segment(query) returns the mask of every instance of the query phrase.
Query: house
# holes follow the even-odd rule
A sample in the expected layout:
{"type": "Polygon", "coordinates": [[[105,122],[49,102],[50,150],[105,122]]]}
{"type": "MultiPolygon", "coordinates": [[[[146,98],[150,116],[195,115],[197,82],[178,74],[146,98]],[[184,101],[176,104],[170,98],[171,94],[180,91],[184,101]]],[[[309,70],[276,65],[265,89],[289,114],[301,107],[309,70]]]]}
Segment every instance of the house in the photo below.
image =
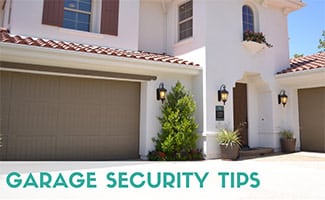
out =
{"type": "MultiPolygon", "coordinates": [[[[163,83],[168,91],[178,80],[193,93],[197,106],[196,119],[199,125],[198,133],[201,137],[198,145],[202,148],[207,159],[219,158],[219,150],[215,138],[217,130],[222,127],[241,128],[241,134],[245,146],[254,147],[265,146],[279,150],[279,138],[278,131],[283,128],[293,129],[298,140],[297,150],[305,144],[300,138],[300,134],[307,138],[309,133],[301,134],[299,128],[299,108],[298,98],[308,99],[308,88],[320,88],[312,93],[319,96],[324,95],[324,63],[314,69],[297,72],[290,68],[287,23],[287,15],[305,5],[299,0],[239,0],[217,1],[185,0],[56,0],[36,0],[32,1],[8,0],[1,0],[0,24],[2,28],[0,32],[1,90],[1,143],[0,160],[109,160],[146,158],[147,154],[154,146],[152,140],[161,129],[157,118],[160,114],[161,101],[156,100],[156,89],[163,83]],[[243,32],[247,30],[264,33],[272,48],[253,42],[243,41],[243,32]],[[230,93],[226,102],[218,101],[218,90],[226,89],[230,93]],[[278,103],[278,94],[283,90],[289,98],[285,107],[278,103]],[[311,82],[303,85],[298,81],[311,82]]],[[[324,129],[320,123],[315,137],[325,138],[324,129]]],[[[315,149],[312,145],[309,150],[325,151],[325,148],[315,149]]],[[[307,64],[302,61],[297,69],[307,64]]],[[[316,58],[323,59],[323,54],[319,54],[316,58]]],[[[319,105],[324,107],[324,103],[320,100],[319,105]]],[[[321,110],[320,117],[325,114],[321,110]]]]}

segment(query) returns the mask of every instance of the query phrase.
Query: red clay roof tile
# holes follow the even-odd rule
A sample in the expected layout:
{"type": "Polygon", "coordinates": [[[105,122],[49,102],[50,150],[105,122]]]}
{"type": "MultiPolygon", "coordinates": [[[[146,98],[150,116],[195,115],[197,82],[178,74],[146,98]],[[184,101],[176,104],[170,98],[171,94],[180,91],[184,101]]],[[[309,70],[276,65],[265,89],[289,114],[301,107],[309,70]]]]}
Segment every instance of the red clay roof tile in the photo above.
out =
{"type": "Polygon", "coordinates": [[[320,53],[314,54],[312,55],[295,58],[290,60],[290,67],[283,70],[277,73],[278,74],[282,74],[294,72],[310,70],[321,68],[324,68],[325,66],[325,52],[320,53]]]}
{"type": "Polygon", "coordinates": [[[192,66],[199,66],[199,65],[189,61],[187,61],[177,57],[161,54],[152,53],[139,51],[130,51],[105,47],[101,47],[89,45],[86,45],[61,41],[57,41],[49,40],[38,38],[26,37],[18,35],[10,35],[8,29],[0,27],[0,42],[19,44],[24,45],[44,47],[48,48],[57,49],[61,49],[81,52],[92,53],[122,57],[159,62],[185,65],[192,66]]]}

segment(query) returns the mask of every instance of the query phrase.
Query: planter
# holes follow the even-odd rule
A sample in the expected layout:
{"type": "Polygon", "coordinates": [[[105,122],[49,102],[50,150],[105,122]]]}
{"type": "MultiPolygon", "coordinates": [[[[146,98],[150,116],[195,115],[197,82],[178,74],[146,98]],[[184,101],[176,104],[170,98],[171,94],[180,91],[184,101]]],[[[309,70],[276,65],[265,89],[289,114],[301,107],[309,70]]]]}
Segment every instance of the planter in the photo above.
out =
{"type": "Polygon", "coordinates": [[[261,51],[267,47],[267,45],[263,43],[259,43],[252,41],[243,41],[242,43],[245,48],[249,50],[252,54],[256,54],[261,51]]]}
{"type": "Polygon", "coordinates": [[[230,145],[220,144],[221,156],[222,159],[233,160],[235,160],[239,158],[239,152],[240,148],[238,144],[230,145]]]}
{"type": "Polygon", "coordinates": [[[296,138],[281,138],[280,141],[281,144],[281,148],[282,152],[286,153],[290,153],[295,152],[296,140],[296,138]]]}

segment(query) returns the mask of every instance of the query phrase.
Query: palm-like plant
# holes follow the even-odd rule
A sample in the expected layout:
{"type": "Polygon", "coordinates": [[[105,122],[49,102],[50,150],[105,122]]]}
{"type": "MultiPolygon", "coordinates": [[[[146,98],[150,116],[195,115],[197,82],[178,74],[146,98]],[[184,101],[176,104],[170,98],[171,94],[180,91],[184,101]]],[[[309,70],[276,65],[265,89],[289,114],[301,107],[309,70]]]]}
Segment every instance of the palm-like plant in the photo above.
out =
{"type": "Polygon", "coordinates": [[[217,137],[217,141],[221,144],[227,145],[228,146],[237,145],[241,146],[241,143],[240,139],[239,130],[231,131],[227,129],[221,129],[218,133],[217,137]]]}

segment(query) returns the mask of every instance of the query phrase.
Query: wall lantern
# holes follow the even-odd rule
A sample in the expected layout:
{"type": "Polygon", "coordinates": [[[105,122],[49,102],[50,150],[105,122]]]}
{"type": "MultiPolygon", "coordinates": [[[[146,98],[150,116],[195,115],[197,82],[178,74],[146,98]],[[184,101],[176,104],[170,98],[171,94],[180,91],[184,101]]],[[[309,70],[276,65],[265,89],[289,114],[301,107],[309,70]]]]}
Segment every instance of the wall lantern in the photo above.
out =
{"type": "Polygon", "coordinates": [[[228,94],[229,94],[227,90],[226,91],[226,87],[223,83],[218,91],[218,101],[222,101],[224,105],[228,98],[228,94]]]}
{"type": "Polygon", "coordinates": [[[284,90],[281,90],[278,96],[278,104],[282,104],[283,106],[284,108],[286,104],[288,99],[288,96],[286,95],[284,90]]]}
{"type": "Polygon", "coordinates": [[[161,100],[162,102],[163,103],[166,98],[167,91],[164,87],[164,83],[160,83],[159,86],[156,91],[157,91],[157,100],[161,100]]]}

